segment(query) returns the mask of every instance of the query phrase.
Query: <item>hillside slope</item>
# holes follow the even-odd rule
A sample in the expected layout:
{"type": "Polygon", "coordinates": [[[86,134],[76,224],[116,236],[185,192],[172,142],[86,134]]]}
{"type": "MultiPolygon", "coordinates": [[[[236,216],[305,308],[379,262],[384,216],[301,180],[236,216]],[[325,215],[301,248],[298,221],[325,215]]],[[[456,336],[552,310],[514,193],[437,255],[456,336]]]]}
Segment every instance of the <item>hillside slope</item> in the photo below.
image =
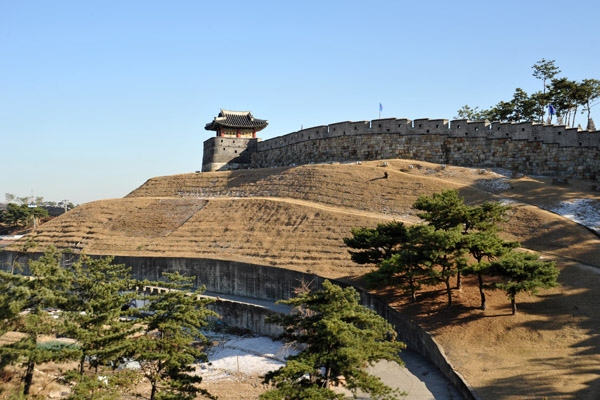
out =
{"type": "Polygon", "coordinates": [[[513,206],[503,235],[559,261],[561,287],[543,293],[541,297],[521,296],[520,315],[509,316],[509,304],[503,293],[490,293],[489,310],[477,310],[477,292],[472,285],[457,293],[457,305],[451,310],[444,309],[444,297],[435,291],[422,294],[419,304],[406,304],[404,298],[391,291],[382,293],[436,336],[460,371],[485,399],[560,398],[593,398],[600,390],[600,311],[597,300],[600,290],[600,277],[596,270],[579,267],[582,263],[600,268],[600,239],[589,230],[545,209],[552,209],[563,201],[587,199],[600,208],[600,198],[588,183],[573,181],[567,186],[552,185],[551,179],[520,176],[510,178],[487,171],[400,160],[390,160],[355,164],[310,165],[297,167],[179,175],[152,178],[123,199],[106,200],[85,204],[42,226],[35,239],[43,246],[51,244],[97,254],[220,258],[283,267],[357,282],[366,269],[353,264],[342,241],[354,226],[374,226],[379,222],[394,219],[409,222],[419,222],[412,205],[418,196],[455,188],[472,205],[488,200],[510,201],[513,206]]]}

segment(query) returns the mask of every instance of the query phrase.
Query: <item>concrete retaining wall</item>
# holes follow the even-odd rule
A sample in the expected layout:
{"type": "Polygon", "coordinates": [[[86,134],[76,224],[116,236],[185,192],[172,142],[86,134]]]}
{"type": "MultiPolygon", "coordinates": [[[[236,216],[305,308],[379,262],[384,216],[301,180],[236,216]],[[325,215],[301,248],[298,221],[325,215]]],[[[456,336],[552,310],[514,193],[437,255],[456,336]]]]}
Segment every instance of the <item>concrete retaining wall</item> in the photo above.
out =
{"type": "Polygon", "coordinates": [[[226,300],[218,300],[210,304],[206,307],[220,315],[219,320],[231,326],[239,328],[246,329],[258,334],[269,337],[274,338],[278,337],[283,332],[283,328],[278,325],[272,324],[265,322],[265,318],[276,315],[277,313],[260,306],[256,305],[226,300]]]}
{"type": "MultiPolygon", "coordinates": [[[[117,256],[113,263],[122,263],[131,267],[133,276],[137,279],[159,280],[161,272],[179,272],[185,275],[196,277],[196,286],[205,286],[207,291],[273,301],[292,297],[296,288],[303,282],[313,289],[319,288],[325,278],[314,275],[266,266],[228,261],[209,259],[117,256]]],[[[359,288],[355,288],[360,294],[362,304],[377,312],[394,326],[400,338],[410,349],[419,353],[432,362],[455,386],[466,399],[479,399],[474,390],[459,373],[455,371],[440,345],[434,340],[432,336],[416,324],[388,305],[380,298],[359,288]]],[[[232,313],[231,321],[236,321],[235,324],[247,323],[259,332],[271,329],[259,321],[263,316],[261,311],[251,310],[242,306],[222,303],[214,310],[224,315],[227,311],[232,313]],[[247,311],[251,311],[248,316],[243,315],[247,311]]],[[[6,251],[0,253],[0,268],[10,269],[10,264],[17,253],[6,251]]],[[[330,280],[344,288],[350,285],[334,280],[330,280]]],[[[40,253],[30,255],[34,258],[40,257],[40,253]]]]}

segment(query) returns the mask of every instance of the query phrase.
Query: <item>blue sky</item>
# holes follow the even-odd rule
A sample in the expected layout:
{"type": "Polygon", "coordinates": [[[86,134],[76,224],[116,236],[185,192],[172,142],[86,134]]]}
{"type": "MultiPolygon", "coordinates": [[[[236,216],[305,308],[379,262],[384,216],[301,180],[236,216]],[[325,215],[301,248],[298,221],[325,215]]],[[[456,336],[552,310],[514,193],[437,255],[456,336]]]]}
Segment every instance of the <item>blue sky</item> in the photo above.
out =
{"type": "MultiPolygon", "coordinates": [[[[200,1],[18,1],[0,0],[0,141],[1,145],[0,202],[6,192],[22,196],[33,194],[51,200],[67,199],[76,203],[123,196],[151,177],[198,171],[202,162],[202,142],[214,134],[203,129],[221,109],[251,110],[256,117],[270,120],[270,125],[260,135],[265,139],[307,127],[349,120],[377,119],[379,102],[383,104],[382,118],[452,118],[463,104],[486,107],[511,98],[516,86],[530,92],[541,89],[541,83],[531,76],[531,66],[541,58],[554,59],[568,79],[600,78],[600,37],[596,21],[600,11],[599,1],[454,1],[297,1],[208,2],[200,1]]],[[[600,105],[591,114],[600,120],[600,105]]]]}

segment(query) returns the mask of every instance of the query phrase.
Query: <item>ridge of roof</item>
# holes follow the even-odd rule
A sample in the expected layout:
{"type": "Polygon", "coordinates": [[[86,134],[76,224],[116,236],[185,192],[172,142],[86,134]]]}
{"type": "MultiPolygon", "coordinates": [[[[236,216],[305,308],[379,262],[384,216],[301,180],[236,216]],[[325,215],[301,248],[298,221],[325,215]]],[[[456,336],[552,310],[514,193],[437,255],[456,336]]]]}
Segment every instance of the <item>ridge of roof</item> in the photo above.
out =
{"type": "Polygon", "coordinates": [[[250,111],[234,111],[230,110],[220,109],[220,114],[240,115],[252,115],[250,111]]]}
{"type": "Polygon", "coordinates": [[[221,109],[218,115],[210,123],[206,124],[205,129],[208,130],[217,130],[219,126],[233,128],[252,128],[258,131],[263,129],[268,125],[268,121],[260,119],[254,117],[250,111],[236,111],[221,109]]]}

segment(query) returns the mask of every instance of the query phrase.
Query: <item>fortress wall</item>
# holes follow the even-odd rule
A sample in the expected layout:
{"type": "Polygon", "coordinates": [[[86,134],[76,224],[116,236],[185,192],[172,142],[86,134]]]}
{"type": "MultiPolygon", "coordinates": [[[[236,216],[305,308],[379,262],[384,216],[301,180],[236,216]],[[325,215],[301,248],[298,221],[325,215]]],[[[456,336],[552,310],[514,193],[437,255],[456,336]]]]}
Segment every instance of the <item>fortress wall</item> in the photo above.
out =
{"type": "MultiPolygon", "coordinates": [[[[188,276],[194,276],[196,287],[205,286],[207,291],[273,301],[293,297],[295,291],[303,282],[313,289],[318,289],[324,280],[321,276],[267,266],[212,259],[185,258],[149,257],[116,256],[113,263],[117,264],[122,263],[132,268],[133,277],[140,280],[147,279],[153,281],[159,280],[162,272],[179,272],[188,276]]],[[[361,304],[375,311],[393,325],[398,334],[399,340],[403,341],[410,349],[419,353],[435,365],[458,390],[466,400],[479,400],[478,395],[463,377],[456,371],[446,356],[443,349],[431,335],[401,313],[391,307],[380,297],[355,287],[361,298],[361,304]]],[[[275,335],[278,328],[265,323],[263,318],[271,313],[263,308],[225,300],[215,304],[213,309],[223,315],[225,321],[235,326],[252,329],[270,336],[275,335]]],[[[0,269],[10,269],[10,265],[17,253],[3,250],[0,254],[0,269]]],[[[26,258],[37,259],[41,253],[29,253],[27,257],[23,256],[19,261],[27,266],[26,258]]],[[[72,262],[75,256],[71,254],[63,255],[63,264],[72,262]]],[[[343,282],[330,280],[343,287],[351,286],[343,282]]]]}
{"type": "Polygon", "coordinates": [[[259,168],[329,162],[346,162],[395,158],[402,158],[471,167],[504,168],[528,174],[558,176],[600,181],[600,131],[591,132],[560,126],[527,123],[498,123],[480,122],[419,119],[414,121],[403,119],[382,119],[369,122],[344,122],[307,129],[257,143],[257,153],[252,154],[251,168],[259,168]]]}
{"type": "Polygon", "coordinates": [[[251,154],[256,152],[258,139],[252,138],[213,137],[204,142],[203,160],[202,167],[202,171],[214,171],[238,169],[242,169],[249,168],[251,161],[251,154]]]}

